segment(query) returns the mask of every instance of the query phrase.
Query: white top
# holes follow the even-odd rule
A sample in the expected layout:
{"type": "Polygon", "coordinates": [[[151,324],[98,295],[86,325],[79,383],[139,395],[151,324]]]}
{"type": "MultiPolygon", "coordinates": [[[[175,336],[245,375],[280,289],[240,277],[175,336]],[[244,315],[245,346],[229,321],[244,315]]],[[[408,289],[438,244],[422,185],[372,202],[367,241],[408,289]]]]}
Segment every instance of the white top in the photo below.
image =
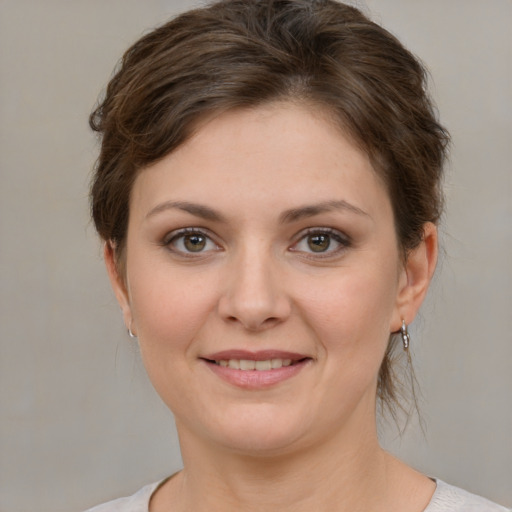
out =
{"type": "MultiPolygon", "coordinates": [[[[512,511],[488,500],[470,493],[462,489],[450,485],[438,479],[435,479],[437,486],[430,502],[424,512],[512,512],[512,511]]],[[[149,503],[152,495],[163,482],[159,482],[145,486],[135,494],[129,497],[121,498],[111,501],[88,510],[87,512],[149,512],[149,503]]]]}

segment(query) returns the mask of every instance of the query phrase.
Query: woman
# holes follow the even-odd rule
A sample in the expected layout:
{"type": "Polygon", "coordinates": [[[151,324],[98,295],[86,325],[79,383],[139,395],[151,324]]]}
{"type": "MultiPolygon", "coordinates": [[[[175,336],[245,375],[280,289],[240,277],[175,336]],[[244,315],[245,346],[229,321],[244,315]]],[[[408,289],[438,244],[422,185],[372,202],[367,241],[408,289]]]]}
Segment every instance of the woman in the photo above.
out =
{"type": "Polygon", "coordinates": [[[92,187],[92,211],[96,227],[105,244],[105,262],[130,335],[138,338],[142,357],[153,385],[175,416],[185,469],[163,482],[148,486],[132,497],[100,506],[94,511],[288,510],[499,511],[505,508],[420,474],[380,448],[376,428],[377,400],[392,407],[400,404],[392,361],[397,348],[408,353],[409,328],[425,296],[437,262],[437,225],[442,209],[441,180],[448,135],[436,119],[425,91],[425,70],[396,39],[352,7],[329,0],[227,0],[182,15],[142,38],[126,54],[101,104],[91,116],[91,126],[102,135],[102,147],[92,187]]]}

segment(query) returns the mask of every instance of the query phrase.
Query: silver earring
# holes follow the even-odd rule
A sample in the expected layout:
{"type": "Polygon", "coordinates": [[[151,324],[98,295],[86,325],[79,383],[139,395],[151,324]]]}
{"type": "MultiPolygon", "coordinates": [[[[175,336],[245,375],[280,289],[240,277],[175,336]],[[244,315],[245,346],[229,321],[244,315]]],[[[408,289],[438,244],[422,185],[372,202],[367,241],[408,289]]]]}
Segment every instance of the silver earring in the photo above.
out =
{"type": "Polygon", "coordinates": [[[136,338],[138,337],[134,334],[133,333],[131,329],[131,322],[130,325],[128,329],[128,333],[130,337],[130,338],[134,339],[132,338],[136,338]]]}
{"type": "Polygon", "coordinates": [[[403,345],[404,350],[406,350],[409,348],[410,340],[410,335],[409,335],[407,326],[404,319],[403,321],[402,319],[402,325],[400,329],[403,345]]]}

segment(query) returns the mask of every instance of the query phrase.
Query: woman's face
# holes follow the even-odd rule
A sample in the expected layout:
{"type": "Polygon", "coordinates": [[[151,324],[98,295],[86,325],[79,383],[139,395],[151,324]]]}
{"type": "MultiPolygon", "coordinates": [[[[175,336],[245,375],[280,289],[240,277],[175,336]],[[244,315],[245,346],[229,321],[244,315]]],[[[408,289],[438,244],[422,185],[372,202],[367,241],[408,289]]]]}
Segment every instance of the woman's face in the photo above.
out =
{"type": "Polygon", "coordinates": [[[411,322],[420,300],[411,300],[412,278],[400,262],[390,199],[366,156],[324,117],[292,104],[280,103],[254,109],[228,112],[206,122],[190,140],[165,158],[141,172],[133,186],[126,250],[126,275],[124,281],[118,277],[108,251],[107,264],[127,321],[138,337],[144,363],[155,388],[175,415],[180,433],[206,442],[244,452],[278,452],[296,446],[305,446],[332,433],[373,428],[377,376],[390,333],[399,329],[402,317],[411,322]]]}

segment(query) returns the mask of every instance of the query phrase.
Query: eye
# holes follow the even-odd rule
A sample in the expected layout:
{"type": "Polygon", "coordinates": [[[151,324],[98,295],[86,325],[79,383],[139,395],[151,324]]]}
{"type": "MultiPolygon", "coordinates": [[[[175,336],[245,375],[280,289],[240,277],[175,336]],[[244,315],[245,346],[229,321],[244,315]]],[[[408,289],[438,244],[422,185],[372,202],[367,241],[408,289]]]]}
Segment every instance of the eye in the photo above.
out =
{"type": "Polygon", "coordinates": [[[329,228],[315,228],[307,231],[289,250],[305,253],[323,255],[333,255],[337,253],[350,245],[349,239],[340,232],[329,228]]]}
{"type": "Polygon", "coordinates": [[[186,229],[170,233],[164,241],[164,245],[168,247],[174,252],[188,255],[202,253],[219,250],[219,247],[207,234],[200,230],[193,228],[188,228],[186,229]]]}

